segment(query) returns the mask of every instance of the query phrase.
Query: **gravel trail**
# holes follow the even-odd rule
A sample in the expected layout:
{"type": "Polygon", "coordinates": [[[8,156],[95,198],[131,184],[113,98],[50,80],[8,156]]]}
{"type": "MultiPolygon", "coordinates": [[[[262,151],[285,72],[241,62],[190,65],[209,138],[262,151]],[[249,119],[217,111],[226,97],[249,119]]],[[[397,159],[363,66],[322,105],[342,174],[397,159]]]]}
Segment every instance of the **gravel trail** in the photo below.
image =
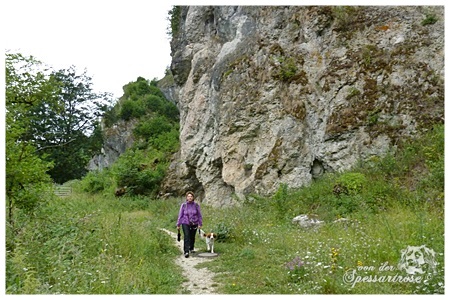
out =
{"type": "MultiPolygon", "coordinates": [[[[183,241],[177,242],[177,234],[164,228],[160,229],[167,233],[173,238],[176,245],[180,250],[180,256],[176,258],[175,262],[183,269],[183,275],[186,280],[183,284],[184,290],[191,294],[216,294],[215,289],[217,285],[213,280],[215,274],[206,268],[198,268],[196,267],[198,264],[209,260],[211,258],[203,258],[196,255],[196,253],[192,254],[187,258],[182,255],[183,251],[183,241]]],[[[196,244],[204,242],[203,240],[196,240],[196,244]]]]}

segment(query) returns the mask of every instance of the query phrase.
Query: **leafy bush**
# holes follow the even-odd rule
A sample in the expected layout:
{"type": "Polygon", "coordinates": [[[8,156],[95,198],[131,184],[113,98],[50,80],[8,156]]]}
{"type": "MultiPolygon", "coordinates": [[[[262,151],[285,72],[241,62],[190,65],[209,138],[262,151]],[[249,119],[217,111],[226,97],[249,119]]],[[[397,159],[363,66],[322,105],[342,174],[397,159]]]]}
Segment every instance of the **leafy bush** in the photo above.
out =
{"type": "Polygon", "coordinates": [[[158,189],[161,182],[164,177],[167,164],[162,159],[162,154],[156,151],[149,153],[145,151],[137,149],[130,149],[121,155],[116,163],[113,167],[115,172],[118,186],[127,186],[127,193],[133,195],[154,194],[158,189]],[[154,161],[158,161],[157,165],[154,161]]]}
{"type": "Polygon", "coordinates": [[[134,118],[138,118],[144,115],[145,114],[145,110],[140,102],[132,100],[126,100],[121,104],[120,118],[126,121],[130,121],[129,120],[134,118]]]}
{"type": "Polygon", "coordinates": [[[125,98],[131,98],[134,100],[141,96],[145,95],[150,93],[150,86],[148,82],[145,78],[139,76],[135,82],[131,82],[127,84],[123,87],[124,95],[125,98]]]}
{"type": "Polygon", "coordinates": [[[91,171],[84,177],[80,183],[82,191],[90,193],[97,193],[106,190],[110,189],[115,186],[111,172],[107,169],[100,171],[91,171]]]}
{"type": "Polygon", "coordinates": [[[367,184],[367,180],[364,174],[360,173],[351,172],[347,173],[343,173],[337,180],[336,183],[342,186],[347,190],[349,194],[353,195],[361,193],[363,189],[367,184]]]}
{"type": "Polygon", "coordinates": [[[155,148],[164,153],[167,155],[174,153],[178,150],[179,146],[179,131],[178,126],[175,126],[175,128],[171,128],[171,130],[160,134],[150,140],[151,145],[155,148]]]}
{"type": "Polygon", "coordinates": [[[169,120],[178,120],[179,116],[179,112],[177,107],[172,103],[166,100],[165,100],[164,96],[158,96],[154,94],[149,94],[142,98],[142,102],[144,107],[145,107],[147,112],[151,112],[166,116],[169,120]]]}
{"type": "Polygon", "coordinates": [[[287,197],[288,197],[288,188],[287,184],[281,184],[277,191],[274,195],[272,199],[275,210],[278,212],[279,216],[284,216],[289,206],[287,197]]]}
{"type": "Polygon", "coordinates": [[[279,70],[275,77],[280,80],[286,82],[290,82],[290,80],[296,76],[298,69],[296,65],[295,60],[291,57],[287,58],[283,57],[278,58],[280,65],[279,70]]]}
{"type": "Polygon", "coordinates": [[[116,105],[106,110],[103,116],[103,121],[106,127],[110,127],[114,125],[120,118],[120,107],[116,105]]]}
{"type": "Polygon", "coordinates": [[[154,112],[162,112],[166,101],[165,102],[162,98],[152,94],[148,94],[143,97],[143,102],[146,108],[147,109],[154,112]]]}
{"type": "Polygon", "coordinates": [[[133,132],[136,137],[142,138],[148,141],[160,135],[165,133],[170,132],[173,126],[169,120],[164,116],[158,116],[141,121],[136,127],[133,132]]]}
{"type": "Polygon", "coordinates": [[[232,235],[232,231],[233,231],[231,227],[223,222],[219,222],[213,230],[213,232],[217,234],[217,240],[221,242],[226,242],[231,240],[232,235]]]}

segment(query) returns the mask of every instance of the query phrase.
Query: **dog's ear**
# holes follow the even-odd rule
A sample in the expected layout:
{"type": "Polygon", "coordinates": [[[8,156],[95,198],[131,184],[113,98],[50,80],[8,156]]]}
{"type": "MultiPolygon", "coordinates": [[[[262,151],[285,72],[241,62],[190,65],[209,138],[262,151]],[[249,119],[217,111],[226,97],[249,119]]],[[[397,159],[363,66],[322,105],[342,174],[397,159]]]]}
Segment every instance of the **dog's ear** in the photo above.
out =
{"type": "Polygon", "coordinates": [[[212,235],[214,239],[218,237],[217,236],[215,233],[212,233],[212,235]]]}

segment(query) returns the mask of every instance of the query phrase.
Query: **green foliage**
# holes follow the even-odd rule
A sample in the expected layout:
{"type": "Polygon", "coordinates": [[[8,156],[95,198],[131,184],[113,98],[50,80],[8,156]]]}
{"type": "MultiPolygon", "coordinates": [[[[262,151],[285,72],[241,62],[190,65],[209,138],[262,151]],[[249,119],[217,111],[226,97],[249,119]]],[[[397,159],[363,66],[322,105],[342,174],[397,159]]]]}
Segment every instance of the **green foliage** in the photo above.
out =
{"type": "Polygon", "coordinates": [[[155,137],[154,137],[149,141],[151,146],[156,149],[167,155],[172,155],[170,154],[176,153],[179,147],[179,127],[180,126],[176,125],[169,130],[171,131],[167,131],[162,133],[155,137]]]}
{"type": "Polygon", "coordinates": [[[356,21],[358,12],[358,8],[354,6],[333,6],[331,11],[337,28],[341,30],[347,30],[351,29],[351,27],[352,23],[356,21]]]}
{"type": "Polygon", "coordinates": [[[102,115],[104,110],[109,104],[109,94],[98,94],[93,91],[91,79],[85,71],[79,75],[73,66],[69,68],[52,72],[50,78],[57,89],[54,101],[45,101],[32,112],[34,116],[40,116],[33,121],[33,129],[29,134],[35,138],[40,146],[39,150],[41,155],[45,155],[46,159],[55,163],[54,167],[49,173],[55,182],[62,183],[72,179],[81,178],[87,171],[85,167],[92,156],[100,151],[102,143],[102,134],[93,134],[98,126],[97,118],[102,115]]]}
{"type": "Polygon", "coordinates": [[[361,95],[361,91],[359,89],[352,87],[350,90],[349,94],[346,97],[347,100],[349,100],[360,95],[361,95]]]}
{"type": "Polygon", "coordinates": [[[427,13],[425,18],[426,19],[422,20],[421,25],[425,26],[427,25],[431,25],[437,22],[438,20],[437,16],[433,13],[427,13]]]}
{"type": "Polygon", "coordinates": [[[353,195],[358,194],[362,192],[363,188],[365,188],[367,184],[367,180],[364,174],[353,172],[349,172],[351,173],[344,173],[340,176],[339,177],[336,182],[342,186],[347,190],[349,194],[353,195]]]}
{"type": "Polygon", "coordinates": [[[109,169],[105,169],[101,171],[92,171],[87,174],[80,183],[82,191],[93,194],[98,193],[104,191],[110,191],[110,195],[114,191],[111,189],[115,187],[114,177],[112,173],[111,173],[109,169]]]}
{"type": "Polygon", "coordinates": [[[278,58],[280,65],[277,75],[276,73],[276,78],[282,81],[286,82],[290,82],[297,74],[298,69],[295,62],[294,58],[290,57],[286,58],[285,57],[282,57],[278,58]]]}
{"type": "Polygon", "coordinates": [[[142,116],[146,113],[145,109],[140,102],[134,100],[128,99],[130,100],[126,100],[121,104],[120,117],[120,118],[126,121],[128,121],[132,119],[141,117],[142,116]]]}
{"type": "Polygon", "coordinates": [[[50,200],[36,212],[36,218],[31,219],[23,217],[18,219],[21,230],[14,234],[7,228],[7,240],[14,240],[16,246],[8,249],[6,256],[6,294],[176,294],[182,282],[181,270],[174,264],[174,259],[178,254],[178,249],[174,246],[171,238],[158,229],[160,224],[155,214],[157,207],[149,207],[147,198],[147,207],[136,206],[136,203],[143,203],[143,200],[129,201],[125,199],[110,199],[89,195],[75,194],[68,198],[50,200]]]}
{"type": "Polygon", "coordinates": [[[7,53],[5,63],[6,70],[5,99],[6,104],[5,147],[6,152],[5,181],[7,213],[7,220],[10,226],[14,226],[14,214],[17,209],[22,209],[28,213],[32,213],[45,199],[44,195],[50,188],[50,177],[46,174],[53,166],[52,162],[45,160],[37,154],[37,146],[34,140],[26,137],[33,125],[31,111],[45,99],[53,94],[54,89],[47,75],[43,72],[41,63],[31,57],[25,57],[20,54],[11,54],[7,53]]]}
{"type": "Polygon", "coordinates": [[[369,67],[371,65],[372,61],[372,52],[370,47],[366,46],[365,46],[362,51],[362,62],[365,67],[369,67]]]}
{"type": "Polygon", "coordinates": [[[170,132],[173,126],[169,120],[164,116],[156,116],[156,117],[149,119],[141,121],[136,127],[133,132],[136,137],[142,138],[148,141],[161,135],[165,133],[170,132]]]}
{"type": "Polygon", "coordinates": [[[112,126],[119,118],[126,121],[137,120],[133,132],[136,142],[132,148],[126,151],[111,168],[111,171],[100,172],[86,177],[83,184],[86,191],[95,192],[107,191],[105,184],[110,184],[110,180],[105,180],[108,176],[113,177],[114,187],[127,187],[127,195],[154,195],[157,191],[167,169],[170,156],[178,150],[179,144],[179,113],[177,107],[172,103],[166,100],[154,81],[149,81],[139,76],[135,82],[131,82],[124,86],[124,95],[116,105],[106,114],[105,125],[112,126]],[[97,181],[94,177],[98,177],[97,181]]]}
{"type": "Polygon", "coordinates": [[[139,76],[135,82],[131,82],[124,86],[124,95],[119,103],[117,103],[114,112],[109,112],[107,118],[108,127],[112,125],[117,116],[121,119],[128,121],[132,119],[138,119],[143,116],[150,114],[163,115],[173,121],[177,121],[179,117],[179,113],[177,107],[166,99],[163,94],[154,81],[150,82],[139,76]]]}
{"type": "Polygon", "coordinates": [[[422,149],[425,160],[425,164],[429,171],[429,175],[423,179],[425,187],[428,186],[441,190],[445,189],[444,188],[445,166],[444,154],[445,150],[445,135],[444,131],[445,127],[442,125],[433,127],[431,131],[427,135],[427,137],[424,143],[426,143],[426,140],[432,140],[434,143],[429,143],[424,145],[422,149]]]}
{"type": "Polygon", "coordinates": [[[216,233],[217,235],[217,240],[220,242],[226,242],[231,240],[232,236],[233,229],[228,225],[223,222],[219,222],[213,229],[212,232],[216,233]]]}
{"type": "Polygon", "coordinates": [[[287,184],[281,184],[277,191],[272,198],[273,204],[275,209],[278,213],[280,217],[284,216],[285,215],[288,208],[287,202],[288,194],[288,188],[287,184]]]}
{"type": "Polygon", "coordinates": [[[44,68],[40,63],[31,58],[26,58],[19,54],[7,54],[7,81],[6,92],[8,113],[7,122],[16,129],[12,132],[22,145],[28,144],[33,146],[39,158],[54,166],[50,169],[44,168],[55,182],[61,183],[75,178],[79,178],[86,173],[85,167],[93,154],[99,151],[102,143],[102,135],[96,130],[98,126],[97,119],[106,108],[109,99],[107,94],[97,94],[92,91],[91,78],[84,73],[78,75],[74,67],[64,70],[55,71],[44,68]]]}
{"type": "Polygon", "coordinates": [[[106,127],[111,127],[118,122],[121,118],[121,107],[117,105],[110,107],[104,112],[103,119],[102,119],[106,127]]]}
{"type": "Polygon", "coordinates": [[[171,120],[178,120],[179,116],[179,112],[177,107],[172,103],[166,100],[164,96],[157,96],[155,92],[145,96],[142,101],[145,108],[148,111],[154,112],[165,116],[171,120]]]}
{"type": "Polygon", "coordinates": [[[125,98],[130,98],[131,100],[135,100],[141,96],[143,96],[150,93],[151,92],[151,88],[149,83],[146,79],[142,77],[138,77],[136,81],[135,82],[131,82],[123,87],[124,95],[125,98]]]}
{"type": "Polygon", "coordinates": [[[181,15],[181,6],[173,6],[171,10],[168,12],[169,16],[168,18],[170,22],[170,26],[168,29],[167,34],[174,38],[178,35],[180,27],[181,15]]]}
{"type": "Polygon", "coordinates": [[[156,151],[149,152],[147,151],[136,149],[129,149],[127,152],[121,155],[113,167],[113,171],[116,175],[117,185],[122,187],[127,186],[127,193],[134,195],[138,195],[147,194],[151,195],[156,193],[162,180],[164,177],[167,163],[163,161],[163,153],[156,151]]]}

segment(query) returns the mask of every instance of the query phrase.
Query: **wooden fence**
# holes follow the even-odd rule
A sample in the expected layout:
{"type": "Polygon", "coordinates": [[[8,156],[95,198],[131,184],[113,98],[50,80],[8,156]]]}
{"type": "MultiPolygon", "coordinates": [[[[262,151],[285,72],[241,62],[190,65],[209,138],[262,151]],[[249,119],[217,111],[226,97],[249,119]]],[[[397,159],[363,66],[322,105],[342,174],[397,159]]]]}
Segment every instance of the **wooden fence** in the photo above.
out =
{"type": "Polygon", "coordinates": [[[63,197],[71,195],[72,191],[72,187],[56,185],[54,188],[54,191],[55,195],[62,197],[63,197]]]}

